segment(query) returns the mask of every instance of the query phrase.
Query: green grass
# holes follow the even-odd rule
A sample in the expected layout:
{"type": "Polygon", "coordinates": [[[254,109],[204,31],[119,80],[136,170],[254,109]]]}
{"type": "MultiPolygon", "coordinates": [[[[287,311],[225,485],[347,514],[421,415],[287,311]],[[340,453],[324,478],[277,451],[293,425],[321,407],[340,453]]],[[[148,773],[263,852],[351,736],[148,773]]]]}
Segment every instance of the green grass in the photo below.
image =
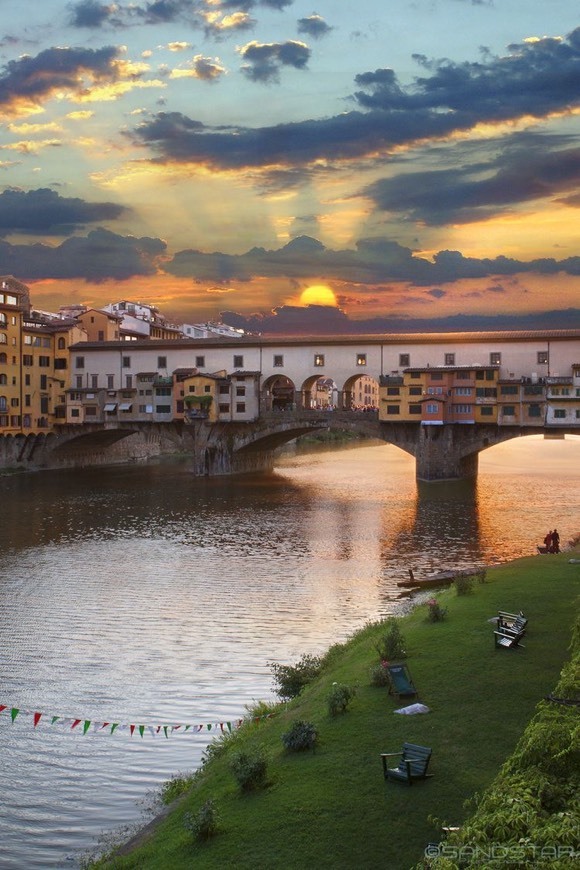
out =
{"type": "Polygon", "coordinates": [[[567,655],[580,590],[580,566],[568,564],[569,555],[525,558],[488,572],[488,583],[475,585],[472,595],[460,596],[452,589],[438,595],[449,613],[442,623],[425,622],[426,606],[420,606],[400,620],[412,676],[431,714],[411,716],[394,715],[397,705],[384,688],[370,686],[369,670],[377,660],[375,645],[385,624],[370,625],[344,645],[332,649],[322,675],[269,721],[244,727],[221,756],[207,764],[190,790],[143,844],[126,854],[104,860],[99,866],[110,868],[188,868],[220,870],[227,867],[275,870],[279,868],[383,868],[407,870],[421,860],[426,843],[439,840],[440,830],[428,821],[431,815],[450,824],[461,824],[468,814],[463,802],[489,785],[515,747],[539,701],[555,687],[567,655]],[[433,747],[432,778],[409,787],[383,780],[380,751],[397,751],[405,740],[433,747]],[[268,787],[262,791],[242,795],[228,767],[228,750],[264,745],[270,757],[268,787]],[[529,620],[525,649],[495,650],[490,619],[499,610],[524,611],[529,620]],[[195,843],[183,826],[184,812],[196,813],[208,798],[214,798],[222,820],[219,834],[206,843],[195,843]],[[320,746],[313,752],[286,754],[280,737],[297,717],[315,723],[320,733],[320,746]],[[359,687],[346,714],[330,718],[326,699],[334,681],[359,687]]]}

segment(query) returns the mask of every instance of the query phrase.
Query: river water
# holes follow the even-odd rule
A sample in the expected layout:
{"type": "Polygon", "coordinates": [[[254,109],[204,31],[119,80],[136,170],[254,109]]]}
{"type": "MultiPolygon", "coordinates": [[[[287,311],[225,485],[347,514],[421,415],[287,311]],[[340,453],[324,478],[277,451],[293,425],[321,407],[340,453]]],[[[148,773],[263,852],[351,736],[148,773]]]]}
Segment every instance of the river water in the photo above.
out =
{"type": "Polygon", "coordinates": [[[481,455],[478,483],[417,485],[413,460],[394,447],[383,445],[284,456],[272,474],[214,479],[195,479],[186,461],[0,477],[0,705],[1,770],[0,868],[74,867],[100,835],[140,821],[142,797],[173,774],[194,769],[206,744],[222,723],[242,718],[253,701],[273,698],[269,661],[292,663],[305,653],[320,653],[371,620],[388,615],[399,605],[397,584],[412,567],[417,575],[448,567],[493,564],[532,553],[548,529],[558,526],[563,543],[580,532],[580,437],[552,442],[534,436],[496,447],[481,455]],[[104,722],[150,726],[188,724],[195,727],[156,735],[98,727],[104,722]],[[44,714],[35,728],[33,712],[44,714]],[[12,723],[11,708],[21,710],[12,723]]]}

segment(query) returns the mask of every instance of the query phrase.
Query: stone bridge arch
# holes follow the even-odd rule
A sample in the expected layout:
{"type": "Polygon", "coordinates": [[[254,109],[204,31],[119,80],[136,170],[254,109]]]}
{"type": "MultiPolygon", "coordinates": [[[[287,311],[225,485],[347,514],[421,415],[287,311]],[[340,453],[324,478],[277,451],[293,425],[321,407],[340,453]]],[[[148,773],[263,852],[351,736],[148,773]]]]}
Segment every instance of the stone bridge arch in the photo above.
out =
{"type": "Polygon", "coordinates": [[[296,400],[296,387],[293,381],[287,376],[280,374],[275,374],[267,378],[262,385],[261,390],[261,407],[262,413],[269,413],[273,411],[283,411],[288,410],[295,406],[296,400]]]}

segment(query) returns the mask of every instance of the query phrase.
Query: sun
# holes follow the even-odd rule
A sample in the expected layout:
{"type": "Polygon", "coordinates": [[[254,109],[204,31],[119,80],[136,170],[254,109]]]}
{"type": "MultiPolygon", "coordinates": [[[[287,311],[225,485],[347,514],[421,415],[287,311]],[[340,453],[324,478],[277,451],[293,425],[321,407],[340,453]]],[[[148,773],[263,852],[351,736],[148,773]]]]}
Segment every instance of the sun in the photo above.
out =
{"type": "Polygon", "coordinates": [[[300,300],[300,305],[320,305],[337,307],[337,302],[336,297],[331,288],[325,285],[313,285],[308,287],[301,293],[300,300]]]}

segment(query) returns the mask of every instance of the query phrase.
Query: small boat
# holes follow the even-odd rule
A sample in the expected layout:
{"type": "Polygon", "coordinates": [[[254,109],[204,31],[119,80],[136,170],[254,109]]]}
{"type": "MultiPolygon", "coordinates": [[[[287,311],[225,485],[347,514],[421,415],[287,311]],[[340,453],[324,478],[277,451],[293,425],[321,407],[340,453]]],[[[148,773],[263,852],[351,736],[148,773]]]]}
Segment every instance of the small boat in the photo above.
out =
{"type": "Polygon", "coordinates": [[[457,576],[468,576],[474,572],[469,572],[462,570],[451,570],[443,571],[432,574],[420,579],[416,579],[412,570],[409,568],[409,580],[396,582],[399,588],[417,590],[431,588],[436,588],[441,586],[448,585],[454,581],[457,576]]]}

